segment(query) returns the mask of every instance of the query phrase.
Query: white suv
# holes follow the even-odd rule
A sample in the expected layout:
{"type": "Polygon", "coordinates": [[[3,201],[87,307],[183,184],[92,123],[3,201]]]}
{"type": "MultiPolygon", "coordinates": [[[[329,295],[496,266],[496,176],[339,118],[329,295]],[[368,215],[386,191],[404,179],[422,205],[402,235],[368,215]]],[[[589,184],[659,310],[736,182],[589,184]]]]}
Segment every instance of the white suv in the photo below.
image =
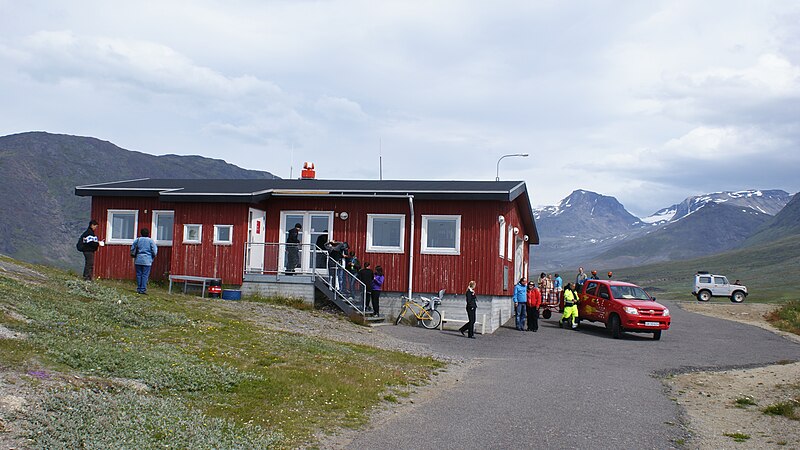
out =
{"type": "Polygon", "coordinates": [[[700,271],[695,274],[692,295],[695,295],[699,301],[708,301],[713,297],[729,297],[732,302],[739,303],[743,302],[748,293],[746,286],[737,283],[731,284],[725,276],[711,274],[705,271],[700,271]]]}

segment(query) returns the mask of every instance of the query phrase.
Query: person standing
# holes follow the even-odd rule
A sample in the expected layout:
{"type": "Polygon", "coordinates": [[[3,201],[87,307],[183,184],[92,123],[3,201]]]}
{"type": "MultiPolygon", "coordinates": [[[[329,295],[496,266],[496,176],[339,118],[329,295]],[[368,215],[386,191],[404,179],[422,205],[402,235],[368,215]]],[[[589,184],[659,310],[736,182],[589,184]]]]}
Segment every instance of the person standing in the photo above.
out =
{"type": "Polygon", "coordinates": [[[148,228],[142,228],[140,231],[140,237],[134,240],[131,246],[131,255],[136,259],[134,260],[137,286],[137,293],[143,295],[147,295],[147,285],[153,261],[157,254],[158,250],[154,241],[149,237],[150,233],[148,228]]]}
{"type": "Polygon", "coordinates": [[[563,280],[558,273],[554,274],[553,284],[553,288],[555,295],[558,300],[561,300],[562,296],[563,288],[563,280]]]}
{"type": "Polygon", "coordinates": [[[365,287],[364,300],[365,304],[366,302],[365,309],[371,299],[372,291],[372,287],[374,279],[374,274],[370,267],[370,262],[364,262],[363,267],[358,273],[358,279],[365,287]]]}
{"type": "Polygon", "coordinates": [[[527,302],[527,327],[528,331],[538,332],[539,307],[541,306],[541,293],[539,289],[533,281],[528,283],[527,302]]]}
{"type": "Polygon", "coordinates": [[[379,300],[382,289],[382,286],[385,280],[384,272],[382,266],[378,265],[380,266],[376,266],[372,284],[372,290],[371,295],[373,311],[373,316],[379,316],[379,300]]]}
{"type": "Polygon", "coordinates": [[[357,276],[358,272],[361,268],[361,264],[357,256],[354,251],[350,251],[345,259],[345,266],[348,273],[349,274],[345,277],[347,294],[351,299],[358,290],[357,276]]]}
{"type": "Polygon", "coordinates": [[[572,283],[569,282],[564,293],[564,308],[562,317],[559,326],[562,327],[567,324],[571,324],[571,329],[577,329],[578,309],[578,298],[577,294],[573,289],[572,283]]]}
{"type": "Polygon", "coordinates": [[[594,280],[598,280],[599,278],[596,270],[592,270],[591,272],[591,276],[588,278],[594,280]]]}
{"type": "Polygon", "coordinates": [[[299,259],[300,233],[302,229],[302,225],[300,223],[296,223],[294,227],[288,231],[288,235],[286,239],[286,248],[287,256],[286,271],[287,275],[294,275],[296,267],[299,267],[299,259]]]}
{"type": "Polygon", "coordinates": [[[93,278],[93,272],[95,252],[103,243],[99,241],[95,233],[99,223],[95,220],[91,219],[87,228],[80,237],[76,246],[78,250],[82,252],[85,260],[83,275],[83,279],[90,282],[93,278]]]}
{"type": "Polygon", "coordinates": [[[584,282],[585,282],[587,278],[587,274],[584,272],[584,268],[583,267],[579,267],[577,276],[576,277],[576,285],[578,286],[582,286],[584,282]]]}
{"type": "Polygon", "coordinates": [[[468,320],[468,322],[462,326],[459,330],[463,337],[465,332],[467,332],[467,338],[475,339],[474,332],[474,327],[476,320],[477,298],[474,290],[476,285],[476,281],[469,281],[466,293],[466,309],[468,320]]]}
{"type": "Polygon", "coordinates": [[[524,275],[514,287],[513,299],[516,316],[516,329],[520,331],[524,331],[525,327],[527,307],[527,292],[526,279],[524,275]]]}

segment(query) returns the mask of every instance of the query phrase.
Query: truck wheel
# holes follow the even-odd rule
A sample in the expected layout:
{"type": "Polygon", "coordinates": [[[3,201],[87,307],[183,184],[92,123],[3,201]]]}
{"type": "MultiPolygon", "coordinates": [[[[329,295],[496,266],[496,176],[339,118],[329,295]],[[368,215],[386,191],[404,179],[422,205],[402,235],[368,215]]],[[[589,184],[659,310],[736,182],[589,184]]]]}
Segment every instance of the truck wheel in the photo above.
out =
{"type": "Polygon", "coordinates": [[[542,316],[544,319],[548,319],[550,318],[552,314],[550,310],[548,309],[547,309],[543,311],[542,316]]]}
{"type": "Polygon", "coordinates": [[[731,296],[731,302],[738,303],[739,303],[743,302],[745,297],[743,292],[741,291],[735,291],[731,296]]]}
{"type": "Polygon", "coordinates": [[[705,302],[710,300],[711,298],[711,292],[707,290],[701,290],[697,295],[698,302],[699,301],[705,302]]]}
{"type": "Polygon", "coordinates": [[[662,332],[662,330],[658,330],[653,333],[653,339],[656,340],[660,340],[662,332]]]}
{"type": "Polygon", "coordinates": [[[622,330],[619,317],[615,315],[612,315],[609,321],[608,327],[609,327],[610,334],[613,339],[621,339],[623,331],[622,330]]]}

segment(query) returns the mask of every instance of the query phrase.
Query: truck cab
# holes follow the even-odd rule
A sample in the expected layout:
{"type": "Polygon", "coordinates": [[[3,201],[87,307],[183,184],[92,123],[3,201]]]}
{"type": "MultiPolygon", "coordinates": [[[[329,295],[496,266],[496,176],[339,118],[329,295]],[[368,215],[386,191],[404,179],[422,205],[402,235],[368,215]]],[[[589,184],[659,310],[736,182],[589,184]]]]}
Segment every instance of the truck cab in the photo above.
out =
{"type": "Polygon", "coordinates": [[[671,321],[669,309],[658,303],[640,287],[634,284],[618,281],[589,279],[585,281],[579,294],[579,321],[603,322],[613,338],[618,339],[626,332],[637,332],[652,333],[655,340],[660,339],[662,331],[669,328],[671,321]]]}

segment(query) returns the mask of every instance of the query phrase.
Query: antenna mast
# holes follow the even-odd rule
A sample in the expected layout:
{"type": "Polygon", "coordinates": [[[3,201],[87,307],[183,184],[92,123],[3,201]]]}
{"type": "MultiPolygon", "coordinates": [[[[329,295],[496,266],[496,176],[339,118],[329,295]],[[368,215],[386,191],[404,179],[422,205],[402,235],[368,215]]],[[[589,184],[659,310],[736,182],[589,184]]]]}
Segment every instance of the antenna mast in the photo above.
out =
{"type": "Polygon", "coordinates": [[[382,182],[382,140],[383,139],[379,138],[379,178],[382,182]]]}
{"type": "Polygon", "coordinates": [[[290,174],[289,179],[292,179],[293,177],[293,144],[291,144],[290,161],[290,174]]]}

